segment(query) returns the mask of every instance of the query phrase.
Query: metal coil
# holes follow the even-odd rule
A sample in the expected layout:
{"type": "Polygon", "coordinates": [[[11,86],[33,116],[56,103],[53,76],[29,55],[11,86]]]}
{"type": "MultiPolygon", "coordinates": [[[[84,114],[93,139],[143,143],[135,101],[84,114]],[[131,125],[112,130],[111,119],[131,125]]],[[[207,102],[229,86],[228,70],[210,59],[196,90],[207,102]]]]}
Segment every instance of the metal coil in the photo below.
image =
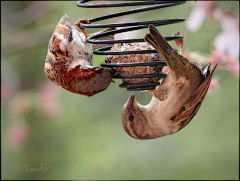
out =
{"type": "MultiPolygon", "coordinates": [[[[130,2],[112,3],[86,4],[85,3],[93,0],[79,0],[76,5],[83,8],[103,8],[135,6],[146,5],[150,5],[152,6],[143,7],[115,13],[97,17],[88,20],[90,21],[90,24],[81,23],[80,26],[83,28],[101,28],[120,27],[124,27],[118,29],[106,32],[102,32],[88,37],[86,41],[93,44],[110,44],[129,43],[144,42],[144,38],[134,39],[110,40],[95,40],[97,38],[109,35],[147,28],[149,24],[153,24],[155,26],[159,26],[177,23],[185,21],[185,18],[179,18],[159,20],[134,22],[120,23],[98,24],[93,24],[98,21],[109,19],[121,16],[133,14],[141,12],[173,6],[178,5],[185,3],[185,1],[172,1],[146,0],[130,2]]],[[[110,51],[112,46],[107,46],[105,47],[96,49],[92,52],[97,55],[121,55],[138,54],[142,54],[159,53],[155,50],[144,50],[122,51],[110,51]]],[[[125,67],[148,66],[160,66],[158,65],[166,66],[167,64],[163,61],[158,60],[151,62],[129,63],[109,64],[104,62],[100,64],[103,67],[108,67],[114,70],[119,67],[125,67]]],[[[130,91],[143,90],[149,90],[153,89],[161,83],[157,82],[149,82],[147,83],[123,83],[118,86],[122,88],[126,88],[130,91]]],[[[161,78],[165,78],[167,74],[151,74],[129,75],[121,75],[113,76],[113,78],[118,79],[148,78],[156,77],[161,78]]],[[[181,35],[177,35],[173,36],[169,36],[163,37],[168,41],[177,39],[181,39],[184,37],[181,35]]]]}

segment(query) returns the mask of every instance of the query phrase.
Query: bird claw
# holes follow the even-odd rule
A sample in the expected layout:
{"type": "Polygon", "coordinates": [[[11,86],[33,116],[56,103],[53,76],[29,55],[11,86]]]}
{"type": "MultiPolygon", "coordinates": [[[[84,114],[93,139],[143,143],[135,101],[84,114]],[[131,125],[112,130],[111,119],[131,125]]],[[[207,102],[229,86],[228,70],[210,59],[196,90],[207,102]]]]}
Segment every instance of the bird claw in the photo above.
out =
{"type": "Polygon", "coordinates": [[[86,34],[85,28],[83,28],[79,25],[82,23],[90,24],[90,21],[88,20],[83,20],[81,19],[79,20],[74,24],[81,29],[86,38],[88,37],[87,32],[86,34]]]}
{"type": "Polygon", "coordinates": [[[138,93],[141,94],[150,93],[151,94],[155,97],[161,101],[162,101],[166,98],[167,94],[167,91],[169,90],[166,90],[162,92],[160,92],[156,90],[145,90],[145,91],[138,93]]]}
{"type": "Polygon", "coordinates": [[[146,90],[141,92],[138,94],[143,94],[148,93],[153,94],[153,90],[146,90]]]}
{"type": "MultiPolygon", "coordinates": [[[[179,47],[180,51],[180,55],[182,55],[183,45],[183,39],[176,39],[175,42],[178,47],[179,47]]],[[[176,36],[181,34],[180,33],[178,30],[177,34],[173,34],[172,36],[176,36]]]]}

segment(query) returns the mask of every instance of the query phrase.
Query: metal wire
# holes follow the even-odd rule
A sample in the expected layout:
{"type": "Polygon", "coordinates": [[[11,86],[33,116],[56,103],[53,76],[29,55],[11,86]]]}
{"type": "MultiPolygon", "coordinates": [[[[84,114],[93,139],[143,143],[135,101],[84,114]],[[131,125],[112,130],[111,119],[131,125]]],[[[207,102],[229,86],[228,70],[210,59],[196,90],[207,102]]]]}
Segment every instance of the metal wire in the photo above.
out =
{"type": "MultiPolygon", "coordinates": [[[[76,5],[83,8],[103,8],[136,6],[145,5],[150,5],[152,6],[143,7],[115,13],[97,17],[90,19],[89,18],[90,24],[81,23],[80,26],[84,28],[101,28],[120,27],[124,27],[118,29],[100,33],[88,37],[86,41],[93,44],[111,44],[144,42],[144,38],[134,39],[110,40],[96,40],[96,38],[104,37],[105,36],[147,28],[149,24],[153,24],[155,26],[159,26],[177,23],[185,21],[185,19],[183,18],[166,19],[162,20],[145,21],[122,23],[96,24],[93,24],[98,21],[109,19],[121,16],[133,14],[167,7],[179,5],[185,3],[185,1],[172,1],[146,0],[130,2],[110,3],[84,4],[93,0],[79,0],[76,5]]],[[[152,50],[144,50],[122,51],[110,51],[112,46],[108,46],[96,49],[92,52],[97,55],[119,55],[140,54],[144,54],[157,53],[156,49],[152,50]]],[[[104,62],[100,64],[103,67],[108,67],[114,70],[119,67],[126,67],[147,66],[151,66],[153,67],[161,65],[162,66],[166,66],[165,61],[156,60],[152,62],[128,63],[110,64],[104,62]]],[[[130,91],[141,90],[146,90],[155,89],[156,86],[160,84],[159,82],[137,83],[128,83],[124,82],[118,86],[126,89],[130,91]]],[[[138,75],[121,75],[113,76],[113,78],[118,79],[148,78],[158,77],[159,78],[165,78],[167,74],[142,74],[138,75]]],[[[169,36],[163,37],[168,41],[177,39],[181,39],[184,37],[181,35],[177,35],[173,36],[169,36]]],[[[99,2],[98,0],[94,2],[99,2]]]]}

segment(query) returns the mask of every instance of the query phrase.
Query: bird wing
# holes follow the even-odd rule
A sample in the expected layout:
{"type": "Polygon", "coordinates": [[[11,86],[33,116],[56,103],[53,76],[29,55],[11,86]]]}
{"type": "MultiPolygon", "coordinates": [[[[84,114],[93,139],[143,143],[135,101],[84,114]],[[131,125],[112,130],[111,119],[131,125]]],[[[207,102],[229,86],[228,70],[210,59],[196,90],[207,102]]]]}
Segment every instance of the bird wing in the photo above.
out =
{"type": "Polygon", "coordinates": [[[215,70],[218,63],[217,63],[210,74],[209,74],[206,78],[193,94],[186,102],[182,107],[179,112],[176,113],[171,119],[172,121],[177,122],[179,123],[180,127],[180,129],[179,130],[186,126],[196,114],[199,109],[208,90],[210,83],[211,83],[212,75],[215,70]]]}
{"type": "Polygon", "coordinates": [[[197,63],[190,63],[190,61],[183,56],[180,55],[176,52],[172,48],[161,34],[154,25],[149,25],[149,29],[150,33],[146,34],[145,39],[145,41],[152,45],[158,52],[163,58],[169,67],[173,75],[175,80],[176,80],[182,76],[187,77],[185,78],[190,79],[189,74],[193,77],[199,77],[200,80],[195,80],[195,82],[202,82],[204,78],[202,74],[202,71],[200,67],[195,64],[197,63]],[[185,73],[188,72],[188,74],[185,73]]]}

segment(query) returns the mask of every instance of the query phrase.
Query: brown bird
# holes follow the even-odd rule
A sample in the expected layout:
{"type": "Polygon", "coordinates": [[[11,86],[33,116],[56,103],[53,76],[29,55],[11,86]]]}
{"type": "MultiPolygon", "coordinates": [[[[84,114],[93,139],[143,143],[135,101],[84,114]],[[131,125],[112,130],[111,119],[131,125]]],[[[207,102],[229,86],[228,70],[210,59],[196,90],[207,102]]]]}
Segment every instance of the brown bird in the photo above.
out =
{"type": "Polygon", "coordinates": [[[151,102],[147,105],[143,106],[138,103],[132,94],[122,109],[122,123],[125,130],[128,134],[134,138],[143,140],[156,138],[174,133],[178,131],[187,125],[197,113],[208,90],[212,77],[212,75],[217,65],[217,63],[210,74],[210,64],[209,64],[202,68],[195,62],[191,61],[174,51],[161,34],[153,25],[149,25],[149,32],[145,37],[145,41],[151,44],[165,60],[170,70],[167,76],[156,89],[148,92],[152,93],[153,95],[151,102]]]}
{"type": "MultiPolygon", "coordinates": [[[[80,29],[84,32],[80,33],[76,28],[71,25],[69,17],[65,14],[63,15],[54,31],[52,36],[49,41],[48,49],[48,53],[46,58],[44,70],[46,76],[56,84],[71,92],[78,94],[89,96],[92,96],[104,90],[108,87],[112,80],[112,73],[111,69],[106,69],[99,67],[94,67],[93,56],[93,49],[92,45],[86,42],[87,35],[83,28],[80,29]]],[[[80,20],[75,23],[80,28],[80,22],[91,23],[87,20],[80,20]]],[[[106,38],[114,39],[114,36],[112,35],[106,38]]],[[[109,31],[112,29],[107,29],[103,31],[109,31]]]]}

